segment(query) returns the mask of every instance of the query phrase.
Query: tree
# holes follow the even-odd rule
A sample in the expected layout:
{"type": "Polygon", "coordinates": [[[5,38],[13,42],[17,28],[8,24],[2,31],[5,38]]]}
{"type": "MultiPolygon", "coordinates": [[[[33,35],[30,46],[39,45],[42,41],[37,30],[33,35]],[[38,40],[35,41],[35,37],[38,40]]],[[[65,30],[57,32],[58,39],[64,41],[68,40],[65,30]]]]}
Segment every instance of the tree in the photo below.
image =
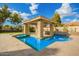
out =
{"type": "Polygon", "coordinates": [[[11,13],[10,12],[8,9],[8,6],[6,5],[5,4],[2,8],[3,19],[5,19],[9,17],[11,13]]]}
{"type": "MultiPolygon", "coordinates": [[[[9,12],[8,7],[7,5],[3,5],[1,10],[0,11],[0,26],[3,26],[3,24],[8,17],[9,17],[11,13],[9,12]]],[[[0,27],[0,29],[1,29],[1,28],[0,27]]]]}
{"type": "Polygon", "coordinates": [[[8,25],[5,25],[4,28],[10,28],[12,26],[8,25]]]}
{"type": "Polygon", "coordinates": [[[21,31],[22,29],[21,25],[20,24],[22,21],[23,20],[19,14],[15,13],[14,13],[10,15],[11,23],[16,25],[15,26],[15,28],[14,26],[15,30],[21,31]]]}
{"type": "Polygon", "coordinates": [[[16,13],[11,13],[8,9],[8,7],[5,3],[5,6],[4,4],[0,10],[0,30],[1,30],[3,25],[7,18],[10,18],[10,21],[14,24],[18,26],[19,23],[21,23],[22,19],[20,15],[16,13]]]}
{"type": "Polygon", "coordinates": [[[55,27],[63,25],[61,23],[61,19],[59,14],[57,13],[56,12],[54,16],[51,20],[55,27]]]}
{"type": "Polygon", "coordinates": [[[68,28],[65,26],[63,26],[63,30],[64,32],[68,32],[68,28]]]}
{"type": "Polygon", "coordinates": [[[9,25],[4,25],[2,28],[2,29],[8,31],[6,30],[11,30],[11,26],[9,25]]]}
{"type": "Polygon", "coordinates": [[[16,13],[14,13],[10,15],[11,22],[16,25],[19,25],[17,24],[21,23],[22,19],[20,15],[16,13]]]}

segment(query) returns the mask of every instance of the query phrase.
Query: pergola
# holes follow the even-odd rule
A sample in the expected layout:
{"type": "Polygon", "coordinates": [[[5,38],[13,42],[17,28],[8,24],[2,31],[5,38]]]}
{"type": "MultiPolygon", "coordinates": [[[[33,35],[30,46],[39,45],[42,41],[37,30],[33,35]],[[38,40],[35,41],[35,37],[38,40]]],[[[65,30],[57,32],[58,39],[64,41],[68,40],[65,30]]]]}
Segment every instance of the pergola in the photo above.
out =
{"type": "Polygon", "coordinates": [[[33,26],[35,29],[35,33],[33,35],[36,35],[34,36],[40,39],[45,38],[43,37],[48,37],[53,35],[53,26],[52,22],[47,19],[47,18],[40,16],[37,17],[31,20],[27,21],[24,22],[24,29],[23,27],[24,31],[23,30],[24,34],[26,34],[31,35],[30,29],[29,31],[30,26],[33,26]],[[50,34],[48,35],[46,35],[44,34],[46,30],[49,30],[50,34]],[[45,27],[45,25],[50,25],[47,27],[45,27]]]}

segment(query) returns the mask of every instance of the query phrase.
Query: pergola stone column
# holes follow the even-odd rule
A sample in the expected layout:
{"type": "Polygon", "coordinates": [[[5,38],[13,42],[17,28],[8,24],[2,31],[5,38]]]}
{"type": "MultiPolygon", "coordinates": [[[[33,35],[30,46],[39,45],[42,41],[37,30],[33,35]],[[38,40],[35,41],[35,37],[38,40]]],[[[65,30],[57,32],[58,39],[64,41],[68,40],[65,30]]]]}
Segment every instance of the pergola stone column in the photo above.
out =
{"type": "Polygon", "coordinates": [[[27,23],[28,24],[24,24],[23,28],[24,26],[24,30],[23,33],[29,35],[30,34],[29,31],[29,24],[27,23]]]}
{"type": "Polygon", "coordinates": [[[52,37],[54,33],[52,32],[54,32],[53,28],[53,24],[51,22],[50,25],[50,34],[52,37]]]}
{"type": "Polygon", "coordinates": [[[37,24],[36,34],[39,39],[42,39],[43,37],[43,22],[42,21],[38,21],[37,24]]]}

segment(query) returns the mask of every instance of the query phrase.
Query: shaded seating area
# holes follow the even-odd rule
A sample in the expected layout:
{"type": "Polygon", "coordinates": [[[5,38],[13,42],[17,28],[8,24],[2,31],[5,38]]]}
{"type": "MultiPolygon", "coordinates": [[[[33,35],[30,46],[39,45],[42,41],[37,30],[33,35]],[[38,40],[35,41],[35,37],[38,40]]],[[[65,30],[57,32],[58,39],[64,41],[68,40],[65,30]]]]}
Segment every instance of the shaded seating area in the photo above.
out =
{"type": "Polygon", "coordinates": [[[24,25],[23,30],[24,28],[23,33],[28,35],[37,37],[37,38],[41,39],[45,37],[48,37],[52,36],[54,31],[53,30],[53,25],[51,21],[44,17],[40,16],[37,17],[31,20],[27,21],[24,22],[24,25]],[[30,30],[30,28],[31,28],[31,29],[30,30]]]}

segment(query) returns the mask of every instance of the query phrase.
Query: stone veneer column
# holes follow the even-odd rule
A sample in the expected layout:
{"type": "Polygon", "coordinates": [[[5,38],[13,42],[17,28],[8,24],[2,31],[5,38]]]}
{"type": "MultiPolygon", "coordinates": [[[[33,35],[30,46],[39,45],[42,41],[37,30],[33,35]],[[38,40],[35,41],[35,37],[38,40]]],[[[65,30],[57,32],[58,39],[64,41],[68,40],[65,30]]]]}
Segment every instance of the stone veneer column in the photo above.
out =
{"type": "Polygon", "coordinates": [[[50,36],[53,36],[54,32],[53,24],[50,24],[50,36]]]}
{"type": "Polygon", "coordinates": [[[42,21],[38,21],[37,23],[37,27],[36,32],[37,38],[42,39],[43,37],[43,22],[42,21]]]}
{"type": "Polygon", "coordinates": [[[28,34],[29,36],[29,24],[24,24],[24,29],[23,27],[24,32],[23,30],[24,34],[28,34]]]}

